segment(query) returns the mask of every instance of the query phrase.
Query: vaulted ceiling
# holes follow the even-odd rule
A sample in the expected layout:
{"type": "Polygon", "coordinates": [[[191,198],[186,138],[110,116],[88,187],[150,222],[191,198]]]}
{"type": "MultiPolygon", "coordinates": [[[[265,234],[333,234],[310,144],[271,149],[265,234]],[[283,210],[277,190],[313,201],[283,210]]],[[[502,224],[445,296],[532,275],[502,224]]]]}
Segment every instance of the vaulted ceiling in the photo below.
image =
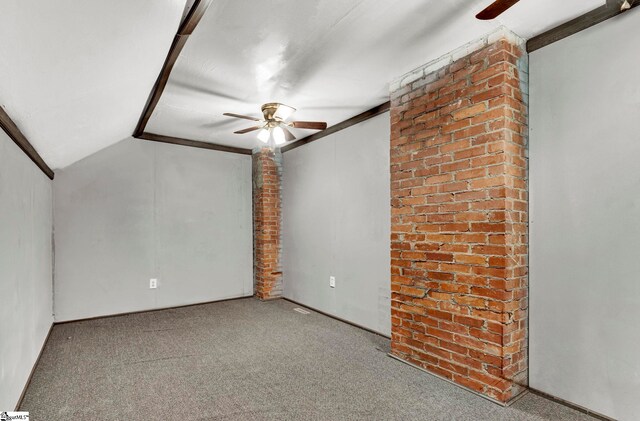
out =
{"type": "MultiPolygon", "coordinates": [[[[603,4],[605,0],[523,0],[494,21],[478,21],[473,16],[493,0],[272,0],[214,0],[181,53],[159,103],[146,127],[147,132],[246,148],[257,146],[255,134],[235,135],[231,132],[252,125],[222,116],[223,111],[259,116],[259,104],[276,100],[298,108],[295,118],[303,120],[323,120],[332,125],[388,100],[388,82],[418,66],[436,58],[503,25],[526,39],[603,4]]],[[[51,168],[61,168],[132,135],[185,11],[193,1],[177,0],[3,0],[0,5],[0,103],[51,168]]],[[[300,137],[310,133],[299,129],[295,134],[300,137]]]]}

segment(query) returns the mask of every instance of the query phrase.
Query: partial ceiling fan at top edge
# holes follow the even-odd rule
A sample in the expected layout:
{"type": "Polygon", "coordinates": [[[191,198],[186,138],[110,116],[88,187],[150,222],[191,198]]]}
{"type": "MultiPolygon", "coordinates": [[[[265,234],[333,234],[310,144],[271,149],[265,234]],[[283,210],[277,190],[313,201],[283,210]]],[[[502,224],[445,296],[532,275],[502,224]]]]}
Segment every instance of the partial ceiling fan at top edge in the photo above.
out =
{"type": "Polygon", "coordinates": [[[520,1],[518,0],[497,0],[476,15],[476,18],[480,20],[491,20],[496,18],[514,5],[520,1]]]}

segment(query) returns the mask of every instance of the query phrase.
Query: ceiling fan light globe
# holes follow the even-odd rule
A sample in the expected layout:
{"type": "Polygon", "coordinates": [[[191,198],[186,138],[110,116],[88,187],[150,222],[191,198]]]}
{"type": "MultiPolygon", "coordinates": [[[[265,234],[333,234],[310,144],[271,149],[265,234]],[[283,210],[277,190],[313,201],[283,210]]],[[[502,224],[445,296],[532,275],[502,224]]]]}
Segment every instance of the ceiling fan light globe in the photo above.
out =
{"type": "Polygon", "coordinates": [[[270,131],[264,128],[263,128],[258,132],[257,137],[260,141],[266,144],[267,143],[268,143],[270,136],[270,131]]]}
{"type": "Polygon", "coordinates": [[[284,131],[281,127],[277,126],[272,129],[272,133],[275,145],[281,145],[285,143],[286,142],[285,137],[284,131]]]}
{"type": "Polygon", "coordinates": [[[297,110],[294,108],[283,104],[279,104],[274,114],[274,117],[276,117],[284,121],[285,121],[297,110]]]}

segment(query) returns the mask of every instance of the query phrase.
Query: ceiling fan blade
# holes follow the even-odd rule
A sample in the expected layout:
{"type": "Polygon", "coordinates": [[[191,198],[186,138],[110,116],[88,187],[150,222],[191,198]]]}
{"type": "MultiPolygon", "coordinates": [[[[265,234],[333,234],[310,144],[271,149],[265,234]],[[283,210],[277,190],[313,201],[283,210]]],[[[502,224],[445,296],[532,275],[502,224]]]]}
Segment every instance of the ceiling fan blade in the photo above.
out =
{"type": "Polygon", "coordinates": [[[237,114],[233,113],[223,113],[223,115],[231,117],[245,119],[253,121],[260,121],[260,119],[258,118],[242,115],[237,114]]]}
{"type": "Polygon", "coordinates": [[[307,129],[322,130],[326,129],[327,127],[327,123],[325,122],[320,122],[300,121],[293,121],[295,122],[291,122],[291,126],[295,128],[307,129]]]}
{"type": "Polygon", "coordinates": [[[489,20],[494,19],[511,7],[516,4],[520,0],[497,0],[475,16],[480,20],[489,20]]]}
{"type": "Polygon", "coordinates": [[[237,131],[234,132],[234,134],[243,134],[260,129],[262,127],[260,126],[254,126],[252,127],[251,127],[237,131]]]}
{"type": "Polygon", "coordinates": [[[288,143],[289,142],[296,139],[294,135],[283,125],[279,126],[281,127],[285,135],[285,139],[288,143]]]}

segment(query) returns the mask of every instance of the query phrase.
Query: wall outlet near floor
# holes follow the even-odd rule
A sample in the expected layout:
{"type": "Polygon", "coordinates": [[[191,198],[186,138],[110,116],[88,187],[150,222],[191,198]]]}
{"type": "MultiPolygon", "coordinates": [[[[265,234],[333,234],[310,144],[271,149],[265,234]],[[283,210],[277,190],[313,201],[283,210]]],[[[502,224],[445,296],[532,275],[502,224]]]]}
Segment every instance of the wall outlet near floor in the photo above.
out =
{"type": "Polygon", "coordinates": [[[153,278],[151,278],[149,284],[149,288],[152,289],[156,289],[157,287],[157,279],[153,278]]]}
{"type": "Polygon", "coordinates": [[[335,288],[336,284],[336,280],[334,276],[330,276],[329,281],[329,285],[331,288],[335,288]]]}

